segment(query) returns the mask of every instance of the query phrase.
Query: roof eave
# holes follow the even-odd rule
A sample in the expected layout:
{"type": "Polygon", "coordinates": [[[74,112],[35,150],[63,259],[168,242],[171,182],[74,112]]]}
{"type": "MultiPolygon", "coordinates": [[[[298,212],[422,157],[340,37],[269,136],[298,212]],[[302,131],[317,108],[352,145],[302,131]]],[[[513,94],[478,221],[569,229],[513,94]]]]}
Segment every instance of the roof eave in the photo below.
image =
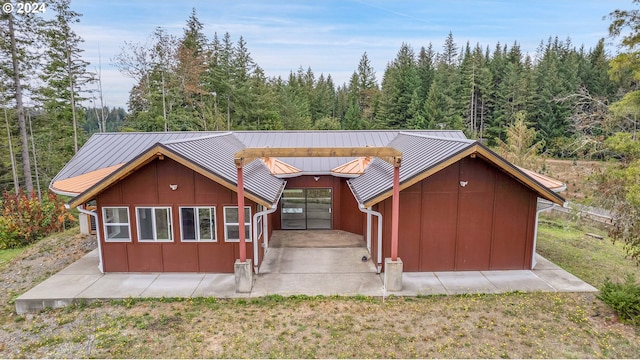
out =
{"type": "MultiPolygon", "coordinates": [[[[165,146],[161,143],[157,143],[148,149],[117,170],[75,197],[68,202],[69,207],[73,208],[92,199],[107,188],[123,179],[138,169],[154,160],[162,155],[167,156],[184,166],[208,178],[233,191],[237,192],[237,186],[234,182],[219,175],[213,173],[194,162],[181,156],[165,146]]],[[[279,199],[267,199],[246,189],[245,190],[245,196],[249,199],[259,204],[270,208],[279,199]]]]}
{"type": "MultiPolygon", "coordinates": [[[[536,192],[538,196],[559,205],[564,205],[565,199],[552,190],[545,187],[534,179],[526,174],[491,150],[478,142],[469,144],[472,146],[467,147],[438,163],[426,169],[422,172],[409,179],[405,179],[400,185],[400,190],[407,188],[438,172],[448,166],[472,154],[479,154],[536,192]]],[[[388,189],[365,200],[363,206],[369,207],[378,203],[392,196],[393,190],[388,189]]]]}

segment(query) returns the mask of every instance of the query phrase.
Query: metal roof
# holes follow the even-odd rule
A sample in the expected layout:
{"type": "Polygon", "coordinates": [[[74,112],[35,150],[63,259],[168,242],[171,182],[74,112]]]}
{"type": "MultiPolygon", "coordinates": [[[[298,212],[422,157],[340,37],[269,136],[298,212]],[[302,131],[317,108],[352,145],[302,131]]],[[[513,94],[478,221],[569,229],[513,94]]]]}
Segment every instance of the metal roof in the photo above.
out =
{"type": "MultiPolygon", "coordinates": [[[[403,152],[402,163],[400,170],[400,183],[410,179],[456,154],[474,145],[477,141],[455,138],[444,138],[401,132],[387,145],[403,152]]],[[[393,172],[393,165],[376,158],[372,162],[362,175],[348,181],[359,203],[363,204],[392,188],[393,172]]]]}
{"type": "MultiPolygon", "coordinates": [[[[159,146],[201,169],[214,175],[230,184],[237,184],[237,172],[234,161],[234,153],[248,147],[362,147],[367,146],[392,147],[404,153],[399,175],[401,183],[419,180],[419,176],[428,176],[427,171],[474,147],[479,147],[487,151],[489,157],[511,171],[515,170],[514,176],[532,180],[531,186],[546,194],[545,187],[535,178],[511,165],[476,141],[468,140],[461,131],[413,130],[409,131],[389,130],[367,130],[363,131],[263,131],[205,132],[129,133],[95,133],[52,181],[50,188],[55,191],[64,192],[54,186],[74,178],[85,181],[88,176],[109,168],[120,169],[114,165],[132,163],[155,146],[159,146]]],[[[360,177],[348,181],[359,203],[364,204],[388,192],[392,187],[393,167],[388,162],[375,158],[360,177]]],[[[275,177],[260,158],[244,166],[245,188],[251,194],[272,204],[276,202],[284,185],[284,181],[275,177]]],[[[301,170],[301,174],[331,174],[331,170],[355,159],[347,158],[302,157],[298,158],[279,158],[279,160],[301,170]]]]}
{"type": "MultiPolygon", "coordinates": [[[[248,147],[343,147],[386,146],[402,131],[398,130],[336,130],[332,131],[322,130],[301,131],[238,131],[232,133],[237,137],[248,147]]],[[[316,175],[331,175],[331,170],[355,159],[342,157],[336,158],[278,158],[282,161],[301,170],[301,174],[316,175]]],[[[410,133],[455,139],[467,139],[462,131],[454,130],[409,130],[410,133]]]]}
{"type": "Polygon", "coordinates": [[[58,180],[66,179],[119,164],[126,163],[130,161],[153,145],[160,142],[192,138],[216,134],[221,134],[224,132],[160,132],[138,133],[118,132],[120,133],[95,133],[90,138],[79,150],[75,155],[52,180],[52,183],[58,180]]]}
{"type": "MultiPolygon", "coordinates": [[[[234,162],[234,154],[245,147],[236,137],[229,133],[227,134],[211,135],[193,139],[186,139],[161,143],[161,146],[180,156],[194,164],[220,177],[233,184],[237,184],[237,169],[234,162]]],[[[244,186],[246,191],[273,204],[277,201],[284,186],[284,181],[273,176],[261,160],[257,159],[243,167],[244,175],[244,186]]]]}
{"type": "MultiPolygon", "coordinates": [[[[130,161],[154,144],[170,141],[198,138],[214,135],[227,134],[231,132],[211,132],[154,132],[140,133],[136,132],[100,133],[95,133],[53,179],[52,183],[59,180],[67,179],[101,169],[130,161]]],[[[230,133],[236,137],[247,147],[327,147],[386,146],[400,131],[368,130],[364,131],[242,131],[230,133]]],[[[299,169],[304,173],[324,173],[329,174],[332,169],[354,159],[352,158],[281,158],[280,160],[299,169]]],[[[439,137],[454,138],[465,138],[462,131],[416,130],[410,132],[420,134],[432,134],[439,137]]]]}

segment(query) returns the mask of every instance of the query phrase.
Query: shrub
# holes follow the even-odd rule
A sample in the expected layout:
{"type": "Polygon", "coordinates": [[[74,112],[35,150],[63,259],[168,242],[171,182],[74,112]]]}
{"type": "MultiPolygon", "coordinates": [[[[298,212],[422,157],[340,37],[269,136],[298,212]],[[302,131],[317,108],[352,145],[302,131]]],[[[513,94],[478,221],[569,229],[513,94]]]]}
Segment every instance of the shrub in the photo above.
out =
{"type": "Polygon", "coordinates": [[[68,223],[74,221],[73,217],[64,206],[64,202],[57,197],[54,193],[47,193],[47,197],[40,201],[35,194],[27,195],[22,191],[16,194],[4,192],[2,202],[2,212],[0,215],[0,249],[12,248],[24,246],[34,242],[49,234],[63,230],[68,223]]]}
{"type": "Polygon", "coordinates": [[[633,275],[629,274],[623,283],[612,283],[610,279],[606,279],[600,290],[598,297],[614,309],[618,314],[623,322],[627,322],[635,326],[640,326],[640,284],[636,283],[633,275]]]}

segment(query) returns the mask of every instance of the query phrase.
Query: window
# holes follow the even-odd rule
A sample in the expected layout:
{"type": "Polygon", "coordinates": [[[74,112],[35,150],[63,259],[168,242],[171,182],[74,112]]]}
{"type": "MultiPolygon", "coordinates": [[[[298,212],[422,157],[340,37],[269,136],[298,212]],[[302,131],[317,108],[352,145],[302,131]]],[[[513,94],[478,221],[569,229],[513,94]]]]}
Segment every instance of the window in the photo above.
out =
{"type": "Polygon", "coordinates": [[[171,209],[168,207],[141,207],[136,209],[138,232],[138,241],[144,242],[147,241],[172,241],[171,220],[171,209]]]}
{"type": "Polygon", "coordinates": [[[110,242],[130,242],[131,240],[129,220],[129,211],[128,207],[102,207],[103,215],[103,221],[104,225],[105,241],[110,242]]]}
{"type": "MultiPolygon", "coordinates": [[[[259,238],[262,236],[263,230],[263,215],[262,215],[258,217],[257,224],[257,239],[261,239],[259,238]]],[[[257,205],[257,213],[264,211],[264,207],[261,205],[257,205]]]]}
{"type": "MultiPolygon", "coordinates": [[[[225,233],[225,242],[239,242],[239,233],[238,210],[238,206],[228,206],[224,208],[224,219],[225,225],[224,229],[225,233]]],[[[251,242],[251,210],[249,206],[245,206],[245,239],[247,242],[251,242]]]]}
{"type": "Polygon", "coordinates": [[[180,207],[181,229],[181,241],[216,241],[216,207],[180,207]]]}

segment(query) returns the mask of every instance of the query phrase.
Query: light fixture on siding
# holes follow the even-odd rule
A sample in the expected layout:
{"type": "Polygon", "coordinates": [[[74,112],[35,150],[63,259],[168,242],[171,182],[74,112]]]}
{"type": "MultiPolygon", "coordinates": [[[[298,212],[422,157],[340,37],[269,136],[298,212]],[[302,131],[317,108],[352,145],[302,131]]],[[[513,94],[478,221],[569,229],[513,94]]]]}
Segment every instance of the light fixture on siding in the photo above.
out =
{"type": "Polygon", "coordinates": [[[169,186],[172,191],[173,191],[177,190],[178,186],[177,184],[170,184],[169,186]]]}
{"type": "Polygon", "coordinates": [[[319,181],[320,177],[318,176],[314,176],[314,179],[316,182],[319,181]]]}
{"type": "Polygon", "coordinates": [[[468,181],[460,181],[460,186],[462,187],[466,187],[466,186],[468,183],[468,181]]]}

